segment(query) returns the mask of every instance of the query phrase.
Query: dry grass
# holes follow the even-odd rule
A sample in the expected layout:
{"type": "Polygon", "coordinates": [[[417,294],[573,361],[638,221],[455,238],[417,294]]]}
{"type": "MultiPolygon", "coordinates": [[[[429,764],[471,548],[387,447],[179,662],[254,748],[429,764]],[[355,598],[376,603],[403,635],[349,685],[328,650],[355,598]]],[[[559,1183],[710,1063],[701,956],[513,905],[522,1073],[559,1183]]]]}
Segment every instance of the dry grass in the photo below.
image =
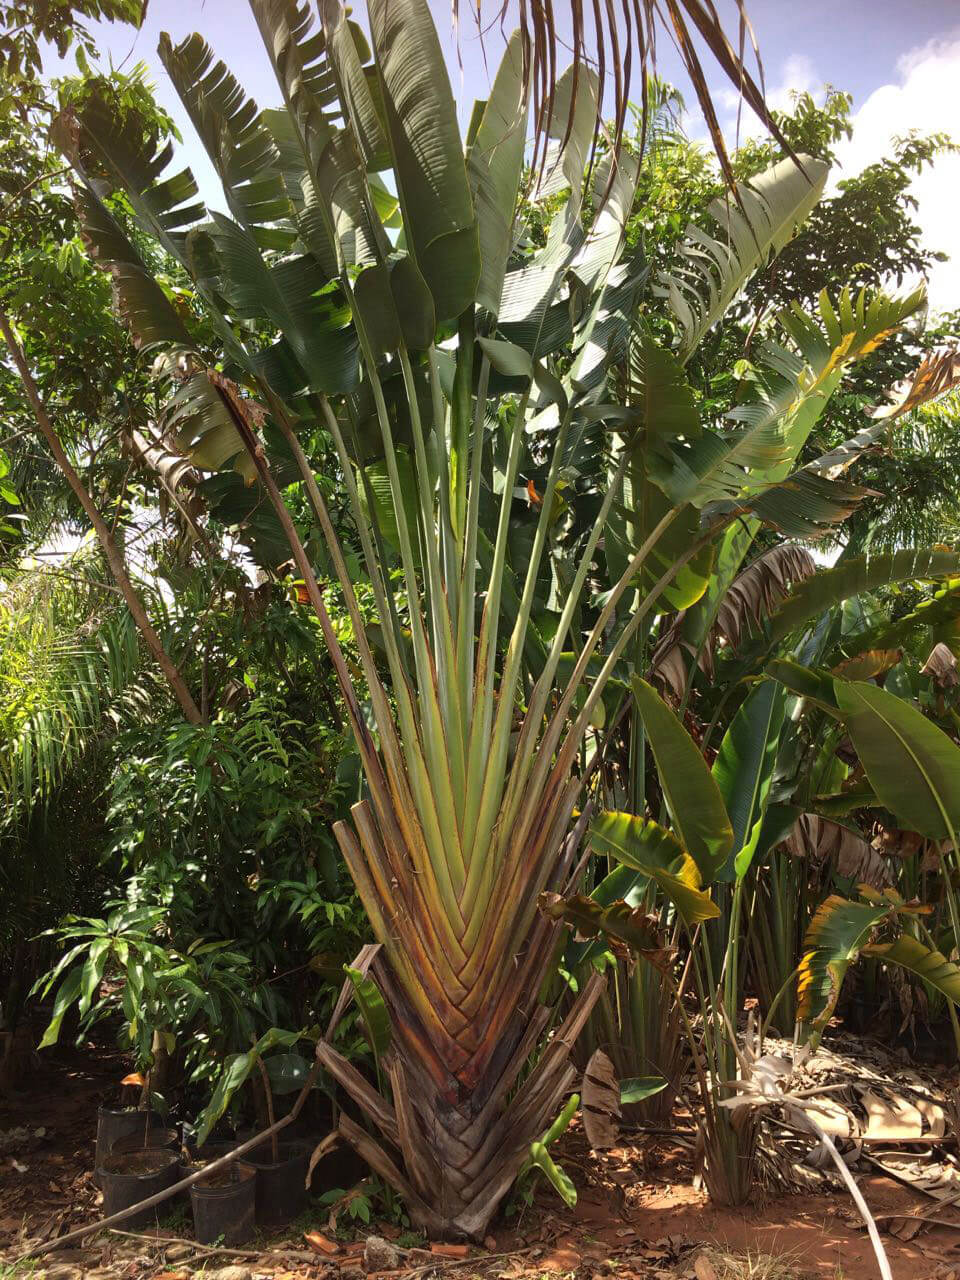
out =
{"type": "Polygon", "coordinates": [[[697,1261],[698,1266],[694,1273],[699,1280],[731,1280],[801,1280],[796,1266],[797,1259],[795,1254],[785,1254],[777,1256],[749,1250],[743,1253],[736,1253],[710,1248],[699,1255],[697,1261]]]}

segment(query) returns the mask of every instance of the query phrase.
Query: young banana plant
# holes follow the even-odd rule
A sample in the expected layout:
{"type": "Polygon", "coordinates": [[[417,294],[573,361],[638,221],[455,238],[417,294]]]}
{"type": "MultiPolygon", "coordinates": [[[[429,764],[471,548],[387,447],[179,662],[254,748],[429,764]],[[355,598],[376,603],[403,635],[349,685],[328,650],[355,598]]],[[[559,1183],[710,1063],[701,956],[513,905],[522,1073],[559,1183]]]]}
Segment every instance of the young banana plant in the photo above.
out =
{"type": "MultiPolygon", "coordinates": [[[[432,1231],[479,1236],[558,1110],[574,1076],[567,1055],[602,986],[594,974],[549,1040],[555,1010],[543,995],[564,926],[548,905],[570,887],[587,812],[575,824],[585,747],[606,682],[654,613],[696,601],[709,586],[717,541],[769,516],[769,501],[805,526],[838,518],[851,495],[795,474],[795,459],[845,364],[899,323],[920,299],[824,299],[819,319],[785,317],[786,346],[770,347],[770,378],[732,426],[701,427],[681,363],[768,254],[785,243],[823,190],[824,165],[786,161],[715,209],[714,235],[698,230],[685,279],[661,284],[681,330],[676,355],[631,334],[646,281],[642,264],[625,252],[624,224],[634,197],[638,161],[626,153],[598,164],[585,184],[595,143],[598,78],[582,66],[559,78],[543,128],[549,147],[532,199],[546,210],[542,245],[518,223],[528,123],[523,37],[511,37],[487,101],[477,105],[464,145],[427,0],[369,0],[369,40],[338,4],[323,3],[319,27],[291,0],[250,0],[284,105],[262,112],[199,36],[159,44],[162,60],[221,179],[229,215],[204,209],[189,170],[168,170],[172,151],[96,89],[58,121],[54,136],[77,170],[90,250],[113,276],[118,304],[145,345],[163,349],[179,448],[198,470],[235,470],[263,493],[284,533],[314,608],[362,758],[367,793],[335,833],[381,949],[371,970],[392,1017],[393,1041],[382,1063],[388,1098],[323,1042],[318,1053],[378,1136],[342,1115],[339,1132],[405,1197],[412,1220],[432,1231]],[[600,423],[617,435],[608,482],[571,577],[552,596],[548,627],[538,625],[553,533],[574,452],[600,423]],[[353,628],[363,679],[353,679],[274,468],[276,438],[298,469],[353,628]],[[205,352],[188,315],[173,306],[101,195],[122,189],[139,226],[190,275],[220,348],[205,352]],[[319,430],[332,440],[379,626],[365,628],[348,561],[304,449],[319,430]],[[590,572],[615,513],[622,559],[611,589],[583,627],[590,572]],[[641,341],[635,387],[612,401],[609,372],[641,341]],[[546,461],[541,493],[521,480],[534,447],[546,461]]],[[[704,813],[688,854],[707,883],[734,838],[721,807],[704,813]]],[[[686,861],[688,901],[709,912],[686,861]]]]}

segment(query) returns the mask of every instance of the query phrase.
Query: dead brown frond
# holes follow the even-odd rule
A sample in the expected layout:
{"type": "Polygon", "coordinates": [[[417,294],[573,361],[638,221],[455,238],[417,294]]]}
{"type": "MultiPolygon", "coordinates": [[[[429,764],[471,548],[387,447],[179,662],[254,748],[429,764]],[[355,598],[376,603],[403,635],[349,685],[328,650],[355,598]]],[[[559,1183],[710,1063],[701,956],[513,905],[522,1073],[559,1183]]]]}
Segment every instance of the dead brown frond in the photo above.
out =
{"type": "Polygon", "coordinates": [[[927,355],[910,375],[891,389],[885,402],[865,411],[873,419],[891,419],[898,418],[942,395],[960,383],[960,349],[950,348],[927,355]]]}
{"type": "Polygon", "coordinates": [[[734,651],[748,635],[760,630],[765,619],[784,598],[792,587],[813,573],[815,566],[812,556],[802,547],[790,544],[777,546],[758,557],[736,578],[718,604],[715,619],[705,641],[697,646],[686,637],[684,629],[685,610],[678,613],[654,651],[651,660],[651,672],[654,679],[678,698],[682,698],[687,680],[688,663],[692,658],[709,678],[713,676],[717,646],[722,643],[734,651]]]}
{"type": "MultiPolygon", "coordinates": [[[[610,141],[617,151],[622,141],[635,66],[642,108],[641,139],[645,143],[647,126],[648,82],[656,67],[657,35],[664,34],[674,43],[693,88],[726,182],[733,187],[733,171],[703,62],[706,52],[739,92],[740,97],[791,156],[792,152],[765,104],[762,63],[743,0],[736,0],[738,16],[736,46],[730,40],[713,0],[589,0],[570,0],[570,35],[564,35],[558,25],[558,10],[552,0],[518,0],[517,18],[522,37],[526,79],[538,127],[533,167],[544,164],[546,124],[550,121],[561,52],[572,58],[574,84],[584,68],[594,69],[600,80],[595,133],[601,134],[603,93],[612,79],[613,118],[610,141]],[[747,68],[747,43],[755,64],[756,79],[747,68]]],[[[507,0],[493,0],[486,6],[477,0],[474,15],[482,41],[493,27],[503,29],[513,9],[507,0]]],[[[459,26],[460,0],[453,0],[454,24],[459,26]]]]}

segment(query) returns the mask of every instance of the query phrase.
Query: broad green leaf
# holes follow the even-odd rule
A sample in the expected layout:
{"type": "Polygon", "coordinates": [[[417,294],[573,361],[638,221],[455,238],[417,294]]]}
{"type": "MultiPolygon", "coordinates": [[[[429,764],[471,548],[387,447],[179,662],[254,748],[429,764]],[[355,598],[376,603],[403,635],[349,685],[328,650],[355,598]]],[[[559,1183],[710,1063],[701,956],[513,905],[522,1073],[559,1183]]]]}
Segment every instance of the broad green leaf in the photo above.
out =
{"type": "Polygon", "coordinates": [[[478,342],[494,369],[507,376],[532,378],[533,374],[533,360],[530,354],[520,346],[504,340],[479,337],[478,342]]]}
{"type": "MultiPolygon", "coordinates": [[[[395,551],[400,551],[400,539],[397,516],[386,462],[382,459],[365,465],[364,469],[372,495],[376,518],[383,537],[395,551]]],[[[395,459],[403,493],[405,515],[409,529],[416,529],[418,516],[415,470],[409,452],[403,448],[396,448],[395,459]]],[[[366,489],[360,489],[361,504],[366,508],[367,500],[366,489]]]]}
{"type": "MultiPolygon", "coordinates": [[[[693,392],[675,356],[657,345],[647,333],[637,333],[630,345],[629,417],[623,427],[615,421],[610,425],[625,437],[621,444],[614,443],[613,462],[621,448],[627,455],[620,497],[613,505],[604,534],[604,552],[612,580],[620,578],[629,561],[673,506],[661,489],[649,479],[650,456],[657,448],[682,438],[695,439],[701,430],[693,392]]],[[[691,505],[676,512],[670,525],[664,530],[639,571],[637,589],[645,595],[700,535],[700,512],[691,505]]],[[[663,589],[663,598],[675,609],[687,609],[701,597],[708,585],[713,564],[714,548],[708,543],[663,589]]]]}
{"type": "Polygon", "coordinates": [[[746,496],[742,504],[765,523],[787,537],[802,539],[816,539],[829,532],[832,527],[848,519],[865,498],[875,494],[872,490],[838,479],[827,478],[801,468],[782,481],[764,489],[756,497],[746,496]]]}
{"type": "Polygon", "coordinates": [[[404,341],[410,351],[425,351],[433,341],[436,325],[436,316],[432,296],[425,280],[412,256],[404,254],[390,263],[390,287],[404,341]]]}
{"type": "Polygon", "coordinates": [[[557,78],[551,98],[551,112],[546,132],[553,142],[544,177],[537,190],[539,196],[553,194],[567,185],[572,191],[566,208],[568,222],[580,208],[583,179],[594,138],[599,84],[597,73],[581,64],[578,69],[571,65],[557,78]]]}
{"type": "Polygon", "coordinates": [[[824,162],[800,155],[801,168],[793,159],[786,159],[738,186],[738,200],[726,196],[713,201],[708,210],[716,225],[716,238],[691,224],[681,250],[680,267],[674,275],[661,275],[659,292],[667,298],[681,326],[682,336],[679,353],[685,363],[709,328],[719,320],[756,268],[784,247],[821,198],[829,168],[824,162]]]}
{"type": "Polygon", "coordinates": [[[80,996],[83,967],[79,965],[70,970],[58,990],[55,1000],[51,1019],[38,1046],[38,1050],[49,1047],[57,1042],[63,1020],[70,1007],[80,996]]]}
{"type": "Polygon", "coordinates": [[[757,851],[774,771],[785,709],[785,691],[774,681],[764,681],[753,689],[738,710],[725,735],[713,766],[713,775],[733,825],[734,870],[738,879],[744,876],[757,851]]]}
{"type": "Polygon", "coordinates": [[[775,516],[779,505],[785,518],[793,516],[804,533],[819,527],[812,517],[824,520],[836,511],[838,494],[849,505],[863,495],[848,488],[834,489],[822,476],[790,477],[798,455],[840,383],[846,366],[877,348],[922,303],[922,292],[891,298],[881,292],[868,295],[863,290],[855,300],[844,289],[835,308],[824,292],[815,318],[798,308],[777,317],[790,345],[765,344],[762,349],[763,378],[755,384],[753,398],[734,407],[726,416],[733,425],[722,431],[706,431],[697,439],[672,445],[650,455],[650,476],[676,504],[690,502],[701,508],[710,503],[730,500],[757,506],[767,520],[775,516]],[[763,492],[790,479],[792,488],[781,493],[782,502],[763,505],[763,492]]]}
{"type": "Polygon", "coordinates": [[[91,945],[87,959],[83,967],[79,1013],[82,1018],[88,1011],[101,983],[108,958],[112,941],[108,936],[94,940],[91,945]]]}
{"type": "Polygon", "coordinates": [[[211,1099],[199,1118],[196,1137],[197,1146],[203,1146],[213,1128],[226,1111],[234,1094],[245,1083],[259,1056],[252,1050],[245,1053],[232,1055],[225,1059],[224,1066],[211,1099]]]}
{"type": "Polygon", "coordinates": [[[832,794],[815,795],[808,806],[812,812],[830,818],[842,817],[860,808],[873,808],[880,807],[880,803],[870,786],[862,786],[832,794]]]}
{"type": "Polygon", "coordinates": [[[589,842],[598,853],[611,855],[626,866],[638,871],[655,882],[689,926],[720,915],[719,909],[700,888],[701,876],[697,865],[674,835],[651,820],[625,813],[608,811],[599,814],[592,820],[589,830],[589,842]]]}
{"type": "MultiPolygon", "coordinates": [[[[667,584],[660,588],[661,598],[675,610],[690,608],[701,598],[710,584],[715,552],[714,544],[708,542],[676,572],[675,565],[701,533],[699,512],[692,506],[681,507],[649,552],[637,576],[636,587],[641,597],[653,590],[665,575],[671,574],[667,584]]],[[[638,450],[628,464],[624,477],[621,501],[614,502],[604,536],[604,551],[611,580],[615,582],[621,577],[632,557],[646,542],[662,518],[673,506],[660,489],[646,477],[645,451],[638,450]]]]}
{"type": "Polygon", "coordinates": [[[862,953],[876,958],[886,963],[892,963],[908,970],[939,991],[955,1004],[960,1005],[960,968],[938,951],[928,947],[909,934],[904,934],[893,943],[869,944],[863,946],[862,953]]]}
{"type": "Polygon", "coordinates": [[[467,176],[455,105],[441,48],[427,0],[370,0],[368,11],[375,55],[380,76],[384,108],[407,244],[434,298],[438,322],[453,320],[474,300],[480,272],[480,252],[476,219],[467,176]]]}
{"type": "Polygon", "coordinates": [[[476,209],[481,259],[481,269],[476,301],[494,315],[498,314],[507,262],[512,247],[514,218],[522,170],[527,114],[527,108],[523,85],[523,58],[520,31],[515,31],[509,40],[467,157],[467,167],[476,209]]]}
{"type": "Polygon", "coordinates": [[[630,343],[630,382],[628,393],[630,406],[636,413],[635,425],[643,430],[646,447],[655,447],[658,443],[682,438],[691,439],[701,435],[701,425],[694,392],[676,356],[655,342],[645,331],[630,343]]]}
{"type": "Polygon", "coordinates": [[[851,901],[832,894],[820,905],[810,922],[803,943],[804,950],[798,974],[797,993],[798,1004],[797,1013],[798,1021],[808,1025],[808,1036],[816,1045],[835,1007],[847,969],[878,924],[889,913],[889,904],[884,905],[851,901]]]}
{"type": "Polygon", "coordinates": [[[909,580],[945,577],[960,572],[960,552],[937,547],[928,549],[906,549],[894,552],[863,556],[843,561],[832,569],[823,570],[799,583],[779,608],[770,616],[764,647],[771,647],[782,639],[844,600],[884,585],[909,580]]]}
{"type": "Polygon", "coordinates": [[[839,680],[835,681],[836,697],[849,733],[877,798],[907,827],[932,839],[956,841],[960,835],[960,749],[947,735],[910,704],[872,684],[839,680]]]}
{"type": "Polygon", "coordinates": [[[839,715],[832,677],[829,673],[804,666],[790,659],[775,658],[766,665],[765,674],[772,679],[777,681],[792,693],[816,704],[819,708],[836,719],[839,715]]]}
{"type": "Polygon", "coordinates": [[[277,1096],[301,1091],[313,1065],[310,1060],[297,1053],[291,1052],[271,1055],[264,1060],[272,1091],[277,1096]]]}
{"type": "Polygon", "coordinates": [[[399,348],[401,337],[400,326],[390,287],[389,269],[386,264],[374,264],[367,267],[359,274],[354,284],[354,300],[367,338],[376,357],[380,359],[399,348]]]}
{"type": "Polygon", "coordinates": [[[390,166],[390,153],[381,116],[382,103],[378,105],[363,63],[369,59],[370,52],[361,28],[346,18],[349,9],[337,3],[321,6],[330,57],[336,67],[347,114],[367,170],[381,170],[390,166]]]}
{"type": "Polygon", "coordinates": [[[391,1027],[389,1013],[382,995],[372,978],[358,970],[349,966],[344,966],[344,970],[353,987],[355,999],[362,1018],[369,1042],[377,1060],[379,1062],[389,1047],[391,1039],[391,1027]]]}
{"type": "Polygon", "coordinates": [[[398,349],[402,338],[409,350],[424,350],[433,342],[436,320],[432,296],[413,259],[405,254],[387,263],[371,265],[361,272],[354,285],[354,299],[363,321],[364,329],[375,353],[380,357],[398,349]]]}
{"type": "Polygon", "coordinates": [[[665,1078],[658,1076],[623,1078],[620,1083],[620,1097],[621,1105],[627,1105],[640,1102],[663,1091],[669,1083],[665,1078]]]}
{"type": "Polygon", "coordinates": [[[289,249],[297,236],[292,223],[293,209],[284,180],[278,149],[256,106],[234,76],[196,32],[175,46],[166,32],[161,33],[158,48],[159,55],[221,181],[232,215],[253,234],[261,248],[289,249]]]}
{"type": "Polygon", "coordinates": [[[235,1094],[247,1080],[259,1061],[269,1049],[279,1046],[290,1048],[302,1037],[301,1031],[288,1031],[273,1026],[245,1053],[234,1054],[225,1059],[223,1069],[211,1099],[201,1115],[197,1130],[197,1146],[202,1145],[207,1139],[212,1129],[225,1112],[235,1094]]]}
{"type": "Polygon", "coordinates": [[[574,1206],[577,1201],[577,1194],[576,1189],[568,1174],[554,1161],[547,1148],[542,1142],[533,1142],[530,1148],[530,1163],[540,1169],[557,1192],[568,1206],[574,1206]]]}
{"type": "Polygon", "coordinates": [[[635,675],[632,681],[633,690],[656,763],[659,777],[672,820],[683,844],[698,866],[703,884],[711,884],[733,848],[734,833],[720,789],[702,755],[678,719],[651,685],[635,675]]]}

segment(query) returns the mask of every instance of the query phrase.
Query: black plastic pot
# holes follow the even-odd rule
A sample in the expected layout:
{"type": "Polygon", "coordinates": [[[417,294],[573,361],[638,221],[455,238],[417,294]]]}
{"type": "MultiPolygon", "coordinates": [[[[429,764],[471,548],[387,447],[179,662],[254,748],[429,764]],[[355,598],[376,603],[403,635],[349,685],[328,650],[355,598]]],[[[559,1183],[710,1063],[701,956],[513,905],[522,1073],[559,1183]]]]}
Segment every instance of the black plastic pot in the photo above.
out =
{"type": "Polygon", "coordinates": [[[138,1137],[142,1143],[146,1131],[159,1124],[159,1117],[152,1111],[133,1108],[121,1108],[99,1107],[98,1112],[96,1148],[95,1155],[95,1180],[97,1180],[96,1172],[112,1152],[116,1142],[128,1137],[138,1137]]]}
{"type": "Polygon", "coordinates": [[[259,1224],[270,1226],[283,1224],[300,1215],[307,1206],[307,1192],[305,1183],[312,1147],[309,1142],[291,1141],[279,1143],[279,1162],[273,1162],[270,1138],[243,1157],[243,1161],[256,1170],[256,1219],[259,1224]]]}
{"type": "Polygon", "coordinates": [[[127,1154],[141,1150],[154,1150],[163,1149],[178,1152],[180,1147],[180,1139],[176,1129],[164,1128],[157,1126],[149,1129],[146,1133],[134,1133],[118,1139],[114,1142],[110,1155],[127,1154]]]}
{"type": "MultiPolygon", "coordinates": [[[[177,1153],[163,1148],[149,1148],[131,1152],[112,1154],[107,1157],[97,1172],[99,1184],[103,1191],[103,1216],[109,1216],[173,1185],[181,1176],[181,1167],[177,1153]]],[[[161,1211],[170,1206],[161,1204],[133,1215],[126,1220],[125,1226],[132,1230],[155,1224],[161,1211]]]]}
{"type": "Polygon", "coordinates": [[[202,1180],[192,1185],[190,1189],[197,1242],[204,1244],[221,1242],[227,1246],[239,1245],[250,1239],[254,1232],[256,1216],[257,1171],[247,1164],[237,1161],[214,1174],[212,1183],[202,1180]]]}

